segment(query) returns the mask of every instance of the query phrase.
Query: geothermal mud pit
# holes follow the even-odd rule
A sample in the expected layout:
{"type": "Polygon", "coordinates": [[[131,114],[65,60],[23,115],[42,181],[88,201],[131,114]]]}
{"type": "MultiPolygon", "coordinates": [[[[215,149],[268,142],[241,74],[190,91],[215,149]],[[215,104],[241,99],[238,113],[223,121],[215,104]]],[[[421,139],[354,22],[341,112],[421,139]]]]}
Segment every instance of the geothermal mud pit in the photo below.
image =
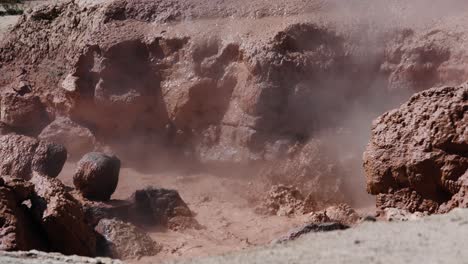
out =
{"type": "Polygon", "coordinates": [[[76,1],[34,4],[9,30],[1,29],[0,56],[0,162],[3,222],[1,248],[7,250],[40,250],[91,256],[105,256],[142,262],[215,255],[269,244],[273,241],[291,240],[301,233],[353,227],[363,221],[411,219],[434,213],[445,213],[456,207],[467,207],[468,131],[468,92],[465,84],[468,68],[465,64],[467,33],[460,25],[466,23],[467,5],[460,1],[436,2],[429,8],[422,1],[363,4],[359,1],[252,1],[144,1],[76,1]],[[18,232],[18,225],[32,220],[32,230],[18,232]],[[70,236],[62,238],[52,232],[57,228],[70,236]],[[80,227],[78,233],[67,227],[71,223],[80,227]],[[61,239],[70,245],[63,247],[61,239]]]}

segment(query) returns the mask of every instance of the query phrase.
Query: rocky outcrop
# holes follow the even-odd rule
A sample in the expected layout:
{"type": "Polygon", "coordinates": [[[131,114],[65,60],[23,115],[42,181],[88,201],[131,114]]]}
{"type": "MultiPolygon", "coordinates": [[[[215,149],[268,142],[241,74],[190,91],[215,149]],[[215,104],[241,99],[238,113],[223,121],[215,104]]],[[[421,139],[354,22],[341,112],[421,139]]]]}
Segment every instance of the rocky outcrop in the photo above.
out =
{"type": "Polygon", "coordinates": [[[0,137],[0,174],[26,179],[31,178],[33,171],[51,177],[56,177],[60,172],[66,160],[67,156],[65,148],[60,145],[44,141],[40,141],[26,136],[14,135],[5,135],[0,137]]]}
{"type": "Polygon", "coordinates": [[[39,139],[48,141],[60,144],[65,146],[69,154],[73,158],[77,158],[81,157],[85,154],[92,151],[96,148],[97,144],[96,139],[92,132],[86,127],[82,126],[66,117],[57,117],[54,121],[44,128],[38,136],[39,139]]]}
{"type": "Polygon", "coordinates": [[[95,228],[96,232],[103,237],[98,242],[98,254],[101,255],[119,259],[133,259],[145,256],[152,256],[157,254],[161,250],[161,246],[152,240],[146,233],[129,223],[114,219],[102,219],[95,228]]]}
{"type": "Polygon", "coordinates": [[[86,198],[92,200],[99,200],[104,201],[109,200],[111,196],[114,192],[118,184],[120,168],[120,160],[114,156],[110,156],[97,152],[92,152],[87,154],[78,162],[78,166],[73,178],[74,187],[86,198]]]}
{"type": "Polygon", "coordinates": [[[397,207],[412,212],[417,211],[436,212],[440,206],[444,207],[443,211],[447,210],[445,205],[448,201],[452,206],[459,204],[450,202],[452,198],[459,199],[462,182],[462,175],[468,170],[468,84],[457,87],[447,87],[431,89],[414,95],[408,102],[397,109],[384,114],[374,122],[371,140],[364,154],[364,166],[367,177],[367,188],[370,193],[378,196],[378,206],[382,208],[389,207],[397,207]]]}
{"type": "Polygon", "coordinates": [[[44,231],[49,242],[51,250],[69,255],[74,254],[85,256],[96,256],[96,237],[91,227],[86,222],[84,214],[80,203],[67,191],[65,187],[58,179],[36,175],[30,180],[34,185],[35,192],[31,200],[32,205],[31,209],[34,218],[44,231]]]}
{"type": "Polygon", "coordinates": [[[35,188],[29,183],[21,179],[9,178],[0,178],[0,250],[11,251],[13,250],[48,249],[47,242],[42,235],[39,228],[35,224],[28,209],[23,203],[25,201],[30,199],[35,188]]]}

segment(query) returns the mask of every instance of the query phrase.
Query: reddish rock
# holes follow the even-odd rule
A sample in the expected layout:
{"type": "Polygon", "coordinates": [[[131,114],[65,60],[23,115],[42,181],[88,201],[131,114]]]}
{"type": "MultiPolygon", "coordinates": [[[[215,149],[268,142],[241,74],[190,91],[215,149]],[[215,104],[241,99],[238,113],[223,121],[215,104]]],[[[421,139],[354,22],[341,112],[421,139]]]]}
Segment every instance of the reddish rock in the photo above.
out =
{"type": "Polygon", "coordinates": [[[40,141],[38,147],[36,148],[34,156],[31,164],[32,170],[42,175],[48,176],[54,178],[58,176],[62,169],[67,159],[67,151],[63,145],[58,144],[45,141],[40,141]]]}
{"type": "Polygon", "coordinates": [[[182,199],[177,191],[159,188],[149,187],[142,190],[137,190],[128,200],[131,205],[129,217],[133,223],[149,226],[162,226],[173,230],[189,228],[198,228],[199,225],[194,218],[193,214],[187,205],[182,199]]]}
{"type": "Polygon", "coordinates": [[[43,141],[40,141],[30,137],[17,135],[5,135],[0,137],[0,174],[26,179],[31,178],[33,171],[52,177],[56,177],[60,172],[66,160],[66,151],[64,147],[60,145],[43,141]]]}
{"type": "Polygon", "coordinates": [[[98,255],[120,259],[133,259],[148,256],[153,256],[161,251],[161,246],[154,241],[142,230],[131,224],[115,219],[102,219],[95,228],[96,232],[102,237],[98,241],[98,255]]]}
{"type": "Polygon", "coordinates": [[[92,152],[85,155],[78,163],[78,167],[73,177],[73,183],[77,190],[86,198],[92,200],[98,200],[105,201],[110,199],[116,188],[118,183],[120,168],[120,160],[114,156],[109,156],[105,154],[96,152],[92,152]]]}
{"type": "Polygon", "coordinates": [[[278,185],[274,185],[267,194],[262,203],[256,210],[259,213],[274,215],[285,216],[302,215],[307,213],[314,209],[313,206],[307,206],[306,199],[300,191],[296,188],[292,186],[278,185]]]}
{"type": "Polygon", "coordinates": [[[96,139],[92,132],[87,128],[82,126],[77,123],[66,117],[57,117],[55,120],[42,130],[38,137],[39,139],[61,144],[65,146],[69,154],[72,158],[81,157],[86,153],[93,151],[96,147],[96,139]]]}
{"type": "Polygon", "coordinates": [[[22,133],[30,135],[36,135],[46,126],[49,121],[44,105],[41,102],[39,97],[29,94],[22,95],[15,92],[8,92],[1,95],[1,116],[0,120],[15,130],[22,133]]]}
{"type": "Polygon", "coordinates": [[[345,204],[341,204],[333,206],[332,206],[325,209],[325,213],[331,222],[337,222],[348,226],[352,226],[357,224],[361,219],[361,216],[352,208],[349,205],[345,204]]]}
{"type": "Polygon", "coordinates": [[[466,155],[468,148],[468,84],[457,87],[451,87],[435,88],[416,94],[406,103],[399,108],[386,113],[374,121],[371,140],[364,154],[364,167],[367,177],[367,188],[370,193],[378,196],[378,204],[379,208],[395,207],[413,212],[418,211],[436,212],[438,207],[451,199],[460,189],[459,179],[468,168],[468,159],[466,155]]]}
{"type": "Polygon", "coordinates": [[[35,193],[31,199],[33,216],[44,231],[49,241],[51,250],[69,255],[96,256],[96,238],[92,229],[85,220],[85,216],[80,203],[68,192],[66,188],[58,179],[36,175],[30,180],[34,185],[35,193]]]}
{"type": "Polygon", "coordinates": [[[31,184],[20,179],[4,178],[0,178],[0,246],[0,250],[12,251],[38,249],[39,250],[47,250],[48,248],[46,237],[41,232],[40,228],[38,228],[32,220],[32,216],[26,206],[21,203],[32,196],[34,188],[31,184]]]}

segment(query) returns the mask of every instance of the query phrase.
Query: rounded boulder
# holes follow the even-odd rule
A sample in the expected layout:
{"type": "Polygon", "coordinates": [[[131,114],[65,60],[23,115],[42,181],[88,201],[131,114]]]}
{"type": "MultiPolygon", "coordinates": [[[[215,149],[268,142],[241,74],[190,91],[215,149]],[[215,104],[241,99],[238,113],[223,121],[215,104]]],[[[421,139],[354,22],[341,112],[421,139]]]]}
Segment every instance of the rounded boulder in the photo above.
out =
{"type": "Polygon", "coordinates": [[[92,152],[83,156],[83,158],[79,161],[78,166],[73,178],[73,182],[76,189],[86,198],[90,200],[105,201],[109,200],[116,188],[118,183],[120,167],[120,160],[116,157],[97,152],[92,152]]]}

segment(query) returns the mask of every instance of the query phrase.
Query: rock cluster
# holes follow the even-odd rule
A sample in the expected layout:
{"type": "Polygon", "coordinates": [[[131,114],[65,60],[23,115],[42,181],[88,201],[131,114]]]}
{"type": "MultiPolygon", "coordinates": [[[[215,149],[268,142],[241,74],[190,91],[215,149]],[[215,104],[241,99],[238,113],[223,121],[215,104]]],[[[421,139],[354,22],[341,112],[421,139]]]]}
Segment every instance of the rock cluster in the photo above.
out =
{"type": "Polygon", "coordinates": [[[162,189],[150,188],[138,191],[126,201],[115,201],[107,202],[89,200],[86,198],[107,201],[116,188],[121,163],[117,158],[94,152],[86,154],[79,164],[75,177],[76,191],[66,186],[59,180],[55,178],[60,171],[66,158],[66,152],[63,146],[53,143],[49,143],[25,136],[5,135],[0,138],[3,155],[3,172],[14,176],[0,176],[0,209],[1,213],[0,240],[0,250],[28,250],[35,249],[62,253],[67,255],[94,256],[101,255],[116,258],[128,259],[157,254],[162,247],[135,225],[150,226],[163,226],[174,230],[198,226],[191,211],[176,191],[162,189]]]}

